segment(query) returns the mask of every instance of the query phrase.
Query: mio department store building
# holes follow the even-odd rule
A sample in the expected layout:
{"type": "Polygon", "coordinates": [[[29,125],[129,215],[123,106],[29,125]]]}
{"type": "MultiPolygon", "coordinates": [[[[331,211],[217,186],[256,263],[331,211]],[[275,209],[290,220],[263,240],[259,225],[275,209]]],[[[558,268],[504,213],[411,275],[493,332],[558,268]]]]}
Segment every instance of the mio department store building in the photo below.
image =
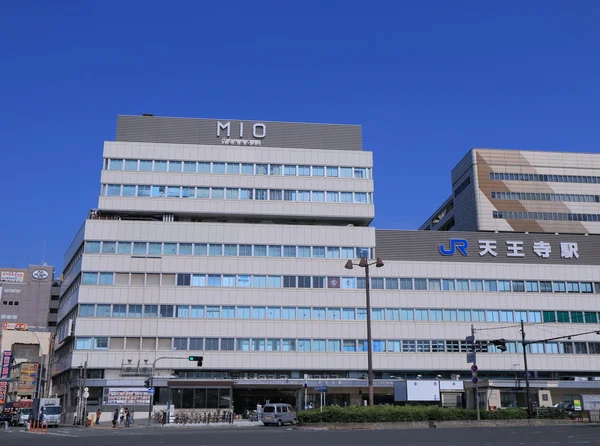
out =
{"type": "MultiPolygon", "coordinates": [[[[371,299],[376,402],[393,402],[393,385],[396,379],[428,378],[459,381],[470,376],[465,339],[474,327],[481,352],[478,357],[481,378],[510,379],[523,367],[518,324],[525,321],[528,340],[600,330],[598,295],[600,291],[600,237],[596,235],[549,233],[408,231],[377,230],[369,225],[374,216],[373,153],[363,150],[360,126],[176,118],[119,116],[116,141],[105,142],[98,207],[92,210],[66,253],[53,367],[53,388],[68,409],[77,406],[79,366],[87,368],[88,411],[100,406],[106,411],[121,403],[147,415],[149,401],[143,382],[153,375],[155,405],[173,404],[176,409],[255,409],[257,403],[284,401],[303,408],[305,382],[309,401],[320,401],[315,387],[326,382],[328,404],[362,404],[367,392],[365,277],[362,268],[344,269],[347,260],[382,258],[385,266],[371,269],[371,299]],[[506,338],[508,351],[500,354],[487,340],[506,338]],[[202,368],[187,358],[202,355],[202,368]]],[[[600,365],[600,337],[594,333],[530,346],[529,367],[538,379],[594,378],[600,365]]]]}

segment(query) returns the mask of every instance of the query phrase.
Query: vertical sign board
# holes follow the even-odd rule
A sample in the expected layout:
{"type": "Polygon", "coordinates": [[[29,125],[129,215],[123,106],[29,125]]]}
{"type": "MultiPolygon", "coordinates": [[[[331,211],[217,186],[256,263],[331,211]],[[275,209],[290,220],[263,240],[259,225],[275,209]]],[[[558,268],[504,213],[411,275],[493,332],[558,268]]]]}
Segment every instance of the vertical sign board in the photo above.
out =
{"type": "MultiPolygon", "coordinates": [[[[10,372],[10,367],[12,360],[12,351],[4,351],[2,357],[2,366],[0,376],[0,378],[9,378],[10,372]]],[[[4,405],[6,398],[7,391],[8,387],[8,382],[0,382],[0,405],[4,405]]]]}
{"type": "Polygon", "coordinates": [[[17,395],[21,396],[26,395],[34,395],[37,384],[39,364],[37,363],[20,363],[20,369],[18,381],[18,386],[17,395]]]}

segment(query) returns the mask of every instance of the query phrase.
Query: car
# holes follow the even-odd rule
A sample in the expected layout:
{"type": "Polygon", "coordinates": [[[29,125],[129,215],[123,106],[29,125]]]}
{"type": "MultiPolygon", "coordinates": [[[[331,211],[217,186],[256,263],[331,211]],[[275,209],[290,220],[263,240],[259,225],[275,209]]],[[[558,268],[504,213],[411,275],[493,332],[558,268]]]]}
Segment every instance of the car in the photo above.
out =
{"type": "Polygon", "coordinates": [[[12,414],[10,413],[6,413],[2,412],[1,414],[0,412],[0,423],[2,423],[6,422],[11,423],[12,419],[12,414]]]}
{"type": "Polygon", "coordinates": [[[297,418],[296,413],[293,407],[287,404],[279,403],[274,404],[265,404],[261,421],[262,421],[264,425],[276,425],[281,426],[288,423],[292,425],[297,425],[297,418]]]}

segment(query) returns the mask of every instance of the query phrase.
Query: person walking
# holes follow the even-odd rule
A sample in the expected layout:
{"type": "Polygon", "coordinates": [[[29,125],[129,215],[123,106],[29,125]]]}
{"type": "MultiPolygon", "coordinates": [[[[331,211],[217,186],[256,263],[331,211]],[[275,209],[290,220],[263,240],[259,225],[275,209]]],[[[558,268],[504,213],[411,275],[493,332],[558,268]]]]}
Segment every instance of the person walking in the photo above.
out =
{"type": "Polygon", "coordinates": [[[125,419],[125,427],[130,427],[130,421],[131,421],[129,409],[127,407],[124,409],[125,419]]]}
{"type": "Polygon", "coordinates": [[[115,411],[113,415],[113,421],[112,419],[113,428],[116,428],[119,416],[119,409],[115,409],[115,411]]]}
{"type": "Polygon", "coordinates": [[[100,423],[101,411],[100,407],[96,412],[95,424],[97,427],[100,423]]]}

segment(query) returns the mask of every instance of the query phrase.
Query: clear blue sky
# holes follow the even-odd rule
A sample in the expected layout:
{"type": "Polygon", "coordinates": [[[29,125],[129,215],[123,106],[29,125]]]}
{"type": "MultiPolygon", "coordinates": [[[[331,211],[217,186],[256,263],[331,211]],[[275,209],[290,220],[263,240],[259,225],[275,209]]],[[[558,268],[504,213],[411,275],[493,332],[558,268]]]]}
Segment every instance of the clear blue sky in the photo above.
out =
{"type": "Polygon", "coordinates": [[[598,105],[600,101],[600,1],[558,1],[332,1],[59,1],[5,1],[0,12],[0,188],[2,195],[0,210],[0,266],[23,266],[41,261],[46,240],[46,262],[62,270],[63,254],[90,209],[97,205],[103,141],[115,139],[116,115],[149,112],[155,115],[362,124],[365,149],[375,152],[376,228],[416,229],[450,193],[450,170],[471,147],[483,147],[598,152],[600,145],[598,105]]]}

